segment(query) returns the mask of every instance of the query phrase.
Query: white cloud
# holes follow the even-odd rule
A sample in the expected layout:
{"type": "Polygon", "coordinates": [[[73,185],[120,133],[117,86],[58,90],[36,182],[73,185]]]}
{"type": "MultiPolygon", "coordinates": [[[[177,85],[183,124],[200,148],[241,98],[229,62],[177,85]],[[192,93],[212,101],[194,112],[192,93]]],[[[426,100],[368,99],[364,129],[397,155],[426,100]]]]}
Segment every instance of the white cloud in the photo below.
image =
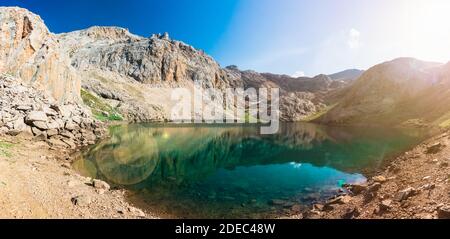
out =
{"type": "Polygon", "coordinates": [[[296,71],[295,73],[291,75],[292,77],[296,78],[300,77],[304,77],[305,76],[305,72],[303,71],[296,71]]]}
{"type": "Polygon", "coordinates": [[[350,49],[355,49],[360,48],[362,44],[361,41],[361,33],[357,30],[353,28],[349,31],[348,35],[348,39],[347,43],[350,49]]]}

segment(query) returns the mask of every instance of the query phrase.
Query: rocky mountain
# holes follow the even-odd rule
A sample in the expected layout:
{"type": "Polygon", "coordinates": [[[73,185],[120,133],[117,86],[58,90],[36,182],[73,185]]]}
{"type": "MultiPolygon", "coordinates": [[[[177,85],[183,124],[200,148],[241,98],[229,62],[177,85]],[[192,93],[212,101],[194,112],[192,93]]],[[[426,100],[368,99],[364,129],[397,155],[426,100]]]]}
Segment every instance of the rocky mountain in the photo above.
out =
{"type": "Polygon", "coordinates": [[[72,101],[79,99],[80,91],[81,79],[73,67],[71,67],[69,55],[62,49],[57,36],[50,32],[40,17],[24,9],[7,7],[0,7],[0,73],[5,73],[16,76],[28,85],[36,87],[50,94],[57,100],[61,102],[72,101]]]}
{"type": "MultiPolygon", "coordinates": [[[[281,113],[283,121],[297,121],[319,112],[324,108],[324,95],[343,88],[349,83],[322,74],[312,78],[305,77],[295,78],[289,76],[240,70],[232,66],[223,69],[213,58],[185,43],[171,39],[167,33],[145,37],[134,35],[125,29],[116,27],[93,27],[83,30],[60,34],[54,34],[49,31],[40,17],[24,9],[4,7],[0,9],[0,73],[6,73],[22,81],[26,84],[44,91],[60,102],[80,102],[80,97],[86,105],[92,108],[94,116],[101,119],[105,118],[124,119],[137,122],[167,120],[174,102],[170,99],[171,88],[182,87],[193,89],[194,81],[200,80],[205,87],[212,87],[220,89],[241,87],[268,88],[280,88],[281,98],[281,113]]],[[[344,76],[356,73],[350,72],[344,76]]]]}
{"type": "Polygon", "coordinates": [[[188,45],[178,41],[171,40],[167,34],[161,35],[154,35],[149,38],[133,35],[125,29],[113,27],[93,27],[89,29],[58,35],[58,38],[63,49],[70,55],[71,65],[83,74],[83,88],[105,100],[131,121],[149,121],[166,119],[170,111],[170,94],[167,88],[182,87],[192,88],[195,80],[201,80],[206,87],[224,88],[231,83],[225,72],[212,58],[188,45]]]}
{"type": "Polygon", "coordinates": [[[383,63],[373,67],[365,72],[351,87],[335,107],[318,120],[323,123],[340,124],[381,124],[388,125],[411,124],[429,124],[438,125],[447,124],[450,117],[450,106],[446,103],[450,98],[449,64],[445,65],[437,63],[420,61],[412,58],[400,58],[392,61],[383,63]]]}
{"type": "Polygon", "coordinates": [[[78,71],[71,66],[71,61],[68,54],[62,49],[57,36],[49,32],[42,20],[37,16],[24,9],[0,7],[0,135],[7,134],[14,136],[21,134],[33,136],[37,139],[47,141],[53,148],[74,148],[94,143],[103,132],[101,123],[93,119],[88,109],[81,104],[80,94],[81,78],[78,71]]]}
{"type": "Polygon", "coordinates": [[[340,72],[329,75],[327,76],[329,77],[333,80],[344,81],[352,81],[358,79],[364,72],[363,70],[353,69],[348,69],[350,70],[345,70],[340,72]]]}
{"type": "Polygon", "coordinates": [[[326,104],[331,104],[335,102],[335,97],[329,97],[327,96],[337,95],[347,87],[351,83],[344,81],[331,79],[329,76],[323,74],[313,77],[300,77],[296,78],[286,75],[282,75],[267,73],[260,73],[249,70],[243,71],[239,70],[237,66],[229,66],[225,69],[229,75],[238,80],[236,82],[243,82],[245,88],[251,87],[256,88],[262,87],[269,88],[279,88],[281,96],[280,103],[281,121],[301,121],[321,111],[326,108],[326,104]]]}
{"type": "Polygon", "coordinates": [[[164,89],[182,86],[187,87],[192,87],[194,80],[204,81],[205,87],[213,87],[221,89],[232,87],[280,88],[282,97],[281,103],[283,121],[297,121],[318,111],[317,102],[313,102],[314,92],[325,91],[341,87],[342,83],[331,80],[328,76],[320,75],[313,78],[293,78],[285,75],[263,74],[252,71],[240,71],[236,66],[231,66],[224,69],[212,58],[203,52],[181,42],[169,39],[168,34],[156,35],[146,38],[134,35],[124,29],[113,27],[93,27],[88,29],[59,35],[58,38],[65,51],[69,53],[73,67],[84,73],[83,88],[101,97],[132,121],[150,121],[167,119],[170,107],[170,94],[164,89]]]}

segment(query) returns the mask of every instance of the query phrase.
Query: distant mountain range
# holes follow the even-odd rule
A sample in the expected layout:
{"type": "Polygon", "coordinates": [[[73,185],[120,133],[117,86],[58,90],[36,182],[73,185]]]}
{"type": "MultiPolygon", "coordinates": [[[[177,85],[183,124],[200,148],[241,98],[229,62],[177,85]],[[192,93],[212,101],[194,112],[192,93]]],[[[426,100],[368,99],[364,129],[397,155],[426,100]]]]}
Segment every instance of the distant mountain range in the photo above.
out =
{"type": "Polygon", "coordinates": [[[353,69],[348,69],[350,70],[345,70],[334,74],[328,75],[332,80],[333,80],[352,81],[360,77],[364,72],[363,70],[353,69]]]}
{"type": "Polygon", "coordinates": [[[348,90],[346,94],[339,100],[335,106],[317,121],[329,124],[359,124],[406,125],[410,124],[423,125],[438,125],[445,126],[450,123],[450,105],[447,103],[450,99],[450,64],[443,64],[430,62],[426,62],[411,58],[401,58],[386,62],[375,66],[366,71],[348,90]]]}

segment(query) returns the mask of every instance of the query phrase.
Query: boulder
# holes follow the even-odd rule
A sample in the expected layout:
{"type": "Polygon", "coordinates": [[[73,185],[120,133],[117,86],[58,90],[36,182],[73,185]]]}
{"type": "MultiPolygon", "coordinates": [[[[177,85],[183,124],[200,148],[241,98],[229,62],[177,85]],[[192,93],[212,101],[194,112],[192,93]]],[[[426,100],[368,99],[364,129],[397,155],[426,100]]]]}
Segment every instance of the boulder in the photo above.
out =
{"type": "Polygon", "coordinates": [[[11,129],[13,130],[9,130],[5,133],[8,135],[12,136],[16,136],[22,133],[22,132],[23,131],[19,130],[11,129]]]}
{"type": "Polygon", "coordinates": [[[75,149],[76,147],[76,146],[75,142],[71,139],[66,138],[62,138],[61,141],[62,141],[66,144],[68,144],[66,145],[72,149],[75,149]]]}
{"type": "Polygon", "coordinates": [[[52,129],[57,129],[61,128],[59,124],[56,120],[51,120],[51,121],[47,123],[47,126],[49,130],[52,129]]]}
{"type": "Polygon", "coordinates": [[[352,199],[353,198],[347,195],[342,195],[344,196],[340,196],[330,200],[327,203],[327,205],[340,204],[348,204],[352,199]]]}
{"type": "Polygon", "coordinates": [[[47,123],[43,121],[34,121],[32,124],[32,125],[41,130],[48,130],[49,128],[47,123]]]}
{"type": "Polygon", "coordinates": [[[110,186],[109,184],[105,182],[100,180],[94,179],[92,183],[92,184],[94,188],[103,190],[108,191],[110,190],[110,186]]]}
{"type": "Polygon", "coordinates": [[[70,139],[74,139],[75,137],[72,133],[66,130],[65,130],[61,132],[60,131],[60,135],[66,138],[70,139]]]}
{"type": "Polygon", "coordinates": [[[428,147],[426,151],[427,154],[436,154],[440,152],[445,146],[445,145],[439,142],[440,143],[436,143],[428,147]]]}
{"type": "Polygon", "coordinates": [[[78,126],[71,121],[68,121],[67,123],[66,121],[65,128],[66,129],[68,130],[71,131],[75,130],[78,126]]]}
{"type": "Polygon", "coordinates": [[[383,183],[387,181],[386,177],[385,177],[381,175],[377,176],[376,176],[372,178],[373,181],[379,183],[383,183]]]}
{"type": "Polygon", "coordinates": [[[40,135],[44,132],[39,129],[35,127],[32,127],[31,129],[34,136],[40,135]]]}
{"type": "Polygon", "coordinates": [[[128,211],[133,215],[140,218],[145,218],[146,216],[146,214],[141,210],[137,208],[132,207],[128,207],[128,211]]]}
{"type": "Polygon", "coordinates": [[[31,110],[32,110],[33,107],[30,105],[19,105],[15,107],[17,110],[22,111],[26,111],[24,112],[31,110]]]}
{"type": "Polygon", "coordinates": [[[48,118],[44,111],[33,111],[29,113],[28,113],[25,119],[26,122],[31,122],[29,123],[36,121],[48,122],[48,118]]]}
{"type": "Polygon", "coordinates": [[[81,207],[85,207],[91,204],[92,200],[89,196],[85,195],[81,195],[71,198],[71,202],[75,205],[81,207]]]}
{"type": "Polygon", "coordinates": [[[438,208],[437,212],[439,220],[440,219],[450,219],[450,206],[448,205],[444,206],[442,206],[438,208]]]}
{"type": "Polygon", "coordinates": [[[37,135],[33,138],[33,140],[38,141],[46,141],[48,137],[47,136],[46,132],[42,132],[41,134],[37,135]]]}
{"type": "Polygon", "coordinates": [[[379,205],[380,212],[383,212],[388,210],[391,209],[392,205],[392,200],[388,199],[381,201],[379,205]]]}
{"type": "Polygon", "coordinates": [[[358,195],[363,192],[367,190],[368,186],[366,185],[357,184],[354,184],[346,186],[347,189],[355,195],[358,195]]]}
{"type": "Polygon", "coordinates": [[[58,114],[58,112],[53,109],[49,107],[44,107],[43,112],[48,116],[57,116],[58,114]]]}
{"type": "Polygon", "coordinates": [[[27,126],[25,123],[23,118],[18,118],[17,120],[13,121],[13,127],[15,130],[24,131],[26,130],[27,126]]]}
{"type": "Polygon", "coordinates": [[[376,192],[381,188],[381,183],[375,183],[371,185],[367,188],[368,193],[369,192],[373,192],[371,193],[376,192]]]}
{"type": "Polygon", "coordinates": [[[398,192],[395,196],[394,199],[399,202],[406,200],[410,197],[416,195],[417,191],[414,188],[410,187],[408,188],[407,188],[398,192]]]}
{"type": "Polygon", "coordinates": [[[356,218],[360,215],[360,211],[355,207],[350,208],[346,209],[345,213],[341,215],[342,219],[351,219],[356,218]]]}
{"type": "Polygon", "coordinates": [[[48,138],[49,137],[53,137],[52,136],[58,135],[58,130],[56,129],[51,129],[47,131],[48,138]]]}

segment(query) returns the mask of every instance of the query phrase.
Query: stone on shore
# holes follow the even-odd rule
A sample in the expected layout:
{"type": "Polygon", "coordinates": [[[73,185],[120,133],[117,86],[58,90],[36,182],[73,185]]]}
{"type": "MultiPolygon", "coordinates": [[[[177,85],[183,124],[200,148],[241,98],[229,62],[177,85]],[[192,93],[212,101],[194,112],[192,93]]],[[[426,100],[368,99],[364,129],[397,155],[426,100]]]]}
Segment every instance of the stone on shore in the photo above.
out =
{"type": "Polygon", "coordinates": [[[33,111],[29,113],[28,113],[25,119],[26,122],[33,122],[37,121],[46,122],[48,121],[47,115],[42,111],[33,111]]]}
{"type": "Polygon", "coordinates": [[[401,202],[408,199],[409,197],[413,196],[417,193],[416,189],[410,187],[400,191],[396,194],[394,199],[399,202],[401,202]]]}
{"type": "Polygon", "coordinates": [[[81,207],[85,207],[91,204],[92,200],[89,196],[85,195],[78,195],[80,196],[73,197],[71,200],[72,203],[77,206],[81,207]]]}

